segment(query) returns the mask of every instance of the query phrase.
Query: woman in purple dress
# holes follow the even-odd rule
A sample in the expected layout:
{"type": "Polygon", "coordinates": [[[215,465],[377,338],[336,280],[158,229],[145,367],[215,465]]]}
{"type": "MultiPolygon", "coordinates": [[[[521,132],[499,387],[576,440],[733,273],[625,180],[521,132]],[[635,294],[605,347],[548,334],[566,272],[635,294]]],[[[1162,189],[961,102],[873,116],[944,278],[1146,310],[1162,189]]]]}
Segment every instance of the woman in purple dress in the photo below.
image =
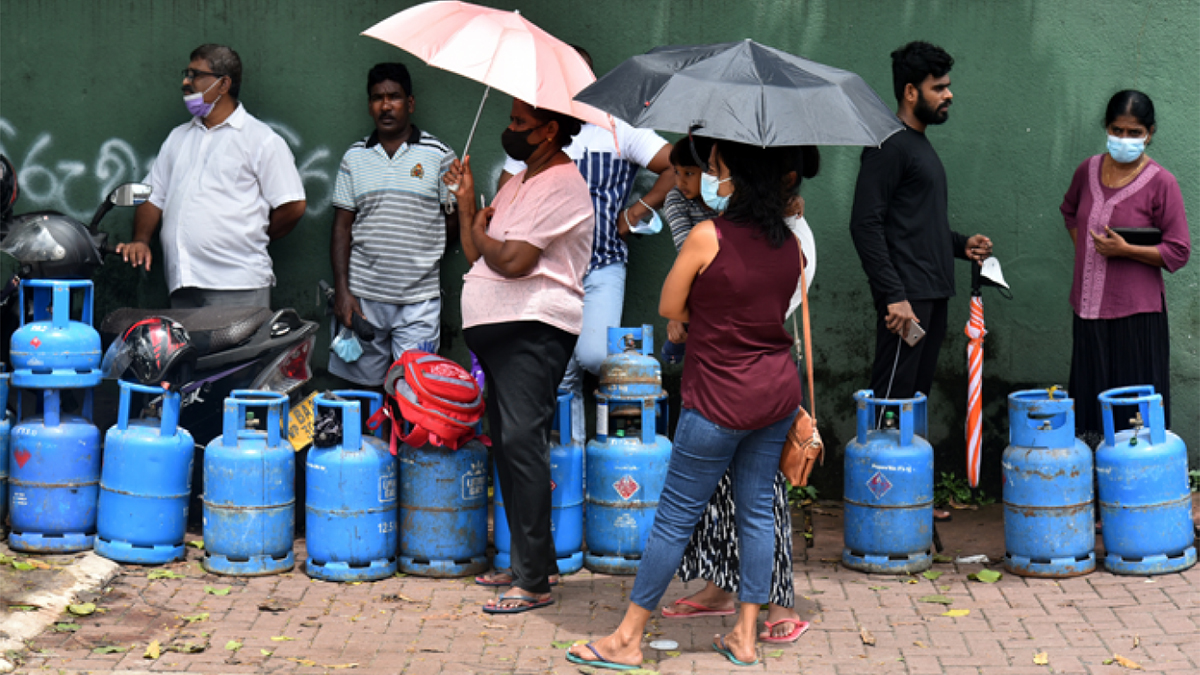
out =
{"type": "Polygon", "coordinates": [[[1069,300],[1074,310],[1072,361],[1068,389],[1076,401],[1076,433],[1094,447],[1101,441],[1102,425],[1098,395],[1109,388],[1149,384],[1163,396],[1167,427],[1170,423],[1169,390],[1169,335],[1162,270],[1174,272],[1187,264],[1191,244],[1181,191],[1174,176],[1145,153],[1157,129],[1153,103],[1145,93],[1126,89],[1110,98],[1105,116],[1109,152],[1088,158],[1077,169],[1060,208],[1075,248],[1074,278],[1069,300]]]}

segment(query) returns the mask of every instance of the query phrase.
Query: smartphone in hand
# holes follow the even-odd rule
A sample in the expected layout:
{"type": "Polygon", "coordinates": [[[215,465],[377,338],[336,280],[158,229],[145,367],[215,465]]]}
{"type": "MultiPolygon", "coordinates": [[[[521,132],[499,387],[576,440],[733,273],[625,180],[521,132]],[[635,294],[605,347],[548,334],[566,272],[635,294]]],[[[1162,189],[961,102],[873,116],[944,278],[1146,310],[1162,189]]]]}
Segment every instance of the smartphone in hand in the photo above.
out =
{"type": "Polygon", "coordinates": [[[910,347],[916,345],[925,336],[925,332],[916,321],[910,320],[902,334],[902,338],[910,347]]]}

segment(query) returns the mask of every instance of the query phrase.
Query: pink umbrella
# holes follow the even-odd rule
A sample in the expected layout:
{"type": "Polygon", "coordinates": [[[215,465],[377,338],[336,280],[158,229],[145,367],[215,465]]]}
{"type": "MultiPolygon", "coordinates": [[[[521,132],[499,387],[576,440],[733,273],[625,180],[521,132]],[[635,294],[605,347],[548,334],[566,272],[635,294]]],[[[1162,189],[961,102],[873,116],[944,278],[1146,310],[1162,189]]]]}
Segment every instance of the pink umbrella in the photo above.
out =
{"type": "Polygon", "coordinates": [[[987,332],[984,324],[983,305],[978,284],[976,284],[971,295],[969,320],[964,331],[968,338],[967,352],[969,369],[968,404],[966,427],[967,461],[967,471],[970,487],[977,487],[979,482],[982,438],[982,374],[984,337],[987,332]]]}
{"type": "Polygon", "coordinates": [[[466,156],[490,88],[499,89],[533,106],[562,113],[612,130],[611,117],[595,108],[573,100],[573,96],[596,79],[581,56],[570,46],[521,17],[518,11],[509,12],[453,0],[442,0],[418,5],[398,13],[361,33],[391,44],[411,53],[431,65],[483,83],[487,86],[462,154],[466,156]]]}

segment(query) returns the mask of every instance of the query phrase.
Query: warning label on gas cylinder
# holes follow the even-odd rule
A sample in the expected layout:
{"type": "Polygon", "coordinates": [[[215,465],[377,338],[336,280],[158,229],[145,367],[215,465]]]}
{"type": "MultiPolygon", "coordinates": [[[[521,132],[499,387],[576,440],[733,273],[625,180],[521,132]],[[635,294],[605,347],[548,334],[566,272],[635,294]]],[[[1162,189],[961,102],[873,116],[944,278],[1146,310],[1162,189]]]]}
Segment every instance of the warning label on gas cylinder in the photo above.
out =
{"type": "Polygon", "coordinates": [[[640,486],[631,475],[627,475],[613,483],[613,487],[622,498],[627,501],[636,493],[640,486]]]}
{"type": "Polygon", "coordinates": [[[882,473],[878,471],[865,483],[876,499],[880,499],[894,486],[882,473]]]}

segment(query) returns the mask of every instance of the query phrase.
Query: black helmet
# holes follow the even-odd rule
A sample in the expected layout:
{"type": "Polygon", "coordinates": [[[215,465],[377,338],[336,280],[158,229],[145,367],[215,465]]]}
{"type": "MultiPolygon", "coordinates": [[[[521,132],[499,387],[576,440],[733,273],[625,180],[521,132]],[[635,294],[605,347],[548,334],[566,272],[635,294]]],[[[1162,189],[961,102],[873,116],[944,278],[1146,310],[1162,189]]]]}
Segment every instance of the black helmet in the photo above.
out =
{"type": "Polygon", "coordinates": [[[149,317],[133,324],[106,351],[101,368],[105,377],[118,378],[128,369],[132,369],[134,377],[141,383],[157,385],[179,360],[187,359],[194,351],[187,331],[181,324],[167,317],[149,317]]]}
{"type": "Polygon", "coordinates": [[[19,195],[19,185],[16,171],[9,159],[4,155],[0,153],[0,222],[7,221],[10,217],[19,195]]]}
{"type": "Polygon", "coordinates": [[[95,271],[103,262],[99,249],[84,225],[75,219],[52,210],[22,214],[13,218],[7,229],[7,233],[0,245],[0,251],[9,254],[29,270],[23,276],[40,279],[90,279],[95,271]]]}

